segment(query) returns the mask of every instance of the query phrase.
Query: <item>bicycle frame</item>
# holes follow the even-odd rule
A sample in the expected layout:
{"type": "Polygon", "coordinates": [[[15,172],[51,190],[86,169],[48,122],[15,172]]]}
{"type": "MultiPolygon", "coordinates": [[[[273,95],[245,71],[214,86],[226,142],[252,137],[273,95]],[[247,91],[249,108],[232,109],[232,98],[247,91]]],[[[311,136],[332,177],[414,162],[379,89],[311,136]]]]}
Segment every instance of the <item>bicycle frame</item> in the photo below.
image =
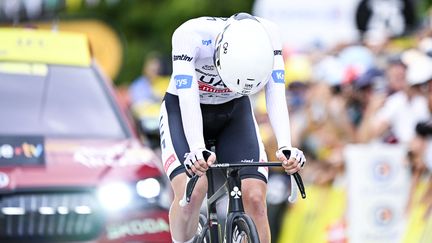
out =
{"type": "Polygon", "coordinates": [[[209,230],[209,234],[210,242],[215,243],[219,243],[223,238],[220,234],[221,232],[219,227],[219,223],[217,215],[216,202],[228,192],[228,207],[227,216],[225,220],[225,227],[224,234],[227,240],[232,238],[232,227],[234,220],[241,215],[245,214],[242,199],[241,180],[239,176],[239,171],[242,167],[253,166],[255,167],[260,166],[281,166],[281,163],[268,162],[270,163],[242,162],[243,163],[231,164],[214,164],[206,173],[208,181],[207,206],[207,225],[203,227],[200,237],[198,241],[202,240],[206,235],[206,231],[209,230]],[[226,178],[224,184],[215,190],[214,186],[213,173],[214,169],[227,169],[226,178]]]}
{"type": "MultiPolygon", "coordinates": [[[[215,243],[219,243],[222,238],[220,234],[219,225],[217,214],[216,203],[218,199],[230,192],[228,198],[228,210],[225,222],[225,232],[226,239],[231,239],[232,235],[232,226],[237,217],[242,217],[247,218],[254,224],[248,215],[244,211],[241,195],[241,180],[238,173],[239,170],[244,167],[282,167],[282,162],[239,162],[237,163],[216,163],[210,166],[206,173],[208,181],[207,202],[207,224],[203,226],[202,231],[198,236],[197,242],[202,242],[206,235],[207,230],[209,230],[209,234],[210,242],[215,243]],[[216,169],[227,169],[226,179],[225,183],[216,190],[214,189],[213,170],[216,169]]],[[[193,190],[199,178],[197,175],[193,175],[186,183],[185,193],[180,202],[180,206],[186,206],[190,201],[193,190]]],[[[305,190],[302,179],[299,173],[297,172],[292,175],[294,178],[303,199],[306,198],[305,190]]],[[[214,141],[208,140],[206,146],[210,148],[214,145],[214,141]]],[[[288,158],[290,157],[290,151],[283,151],[284,155],[288,158]]],[[[205,160],[207,160],[211,153],[203,153],[205,160]]],[[[296,188],[292,181],[292,188],[296,188]]]]}

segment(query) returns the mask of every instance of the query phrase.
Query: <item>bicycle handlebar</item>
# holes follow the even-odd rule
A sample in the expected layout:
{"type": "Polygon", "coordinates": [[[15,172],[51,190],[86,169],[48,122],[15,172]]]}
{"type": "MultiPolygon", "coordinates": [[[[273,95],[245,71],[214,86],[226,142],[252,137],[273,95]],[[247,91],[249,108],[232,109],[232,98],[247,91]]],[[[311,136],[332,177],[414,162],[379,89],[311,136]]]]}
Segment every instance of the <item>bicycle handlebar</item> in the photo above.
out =
{"type": "MultiPolygon", "coordinates": [[[[210,169],[224,169],[229,168],[254,167],[273,167],[282,166],[282,162],[259,162],[261,163],[253,162],[240,162],[236,163],[230,163],[232,164],[224,163],[219,163],[221,164],[216,163],[210,166],[210,169]]],[[[197,182],[200,177],[194,174],[191,178],[187,177],[185,192],[183,197],[179,203],[182,207],[186,206],[190,201],[192,193],[197,182]]],[[[299,189],[302,197],[304,199],[306,198],[306,194],[303,182],[300,175],[297,171],[296,173],[292,174],[299,189]]],[[[296,200],[294,199],[290,199],[290,203],[296,200]]],[[[296,187],[292,185],[291,189],[293,190],[296,187]]],[[[208,156],[204,156],[207,161],[208,156]]],[[[290,198],[294,198],[291,195],[290,198]]]]}

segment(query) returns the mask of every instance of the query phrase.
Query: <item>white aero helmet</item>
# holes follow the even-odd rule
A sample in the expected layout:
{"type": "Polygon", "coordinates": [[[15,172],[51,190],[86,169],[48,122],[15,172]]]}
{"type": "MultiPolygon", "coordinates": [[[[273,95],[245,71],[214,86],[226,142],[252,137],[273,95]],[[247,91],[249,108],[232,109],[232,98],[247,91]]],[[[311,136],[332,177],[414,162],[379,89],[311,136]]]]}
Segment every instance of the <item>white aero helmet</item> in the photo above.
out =
{"type": "Polygon", "coordinates": [[[274,50],[268,33],[260,22],[254,17],[245,13],[240,13],[230,17],[223,31],[218,36],[216,40],[216,45],[214,57],[214,61],[219,75],[224,83],[229,89],[242,95],[250,95],[259,91],[268,81],[273,70],[274,54],[274,50]]]}

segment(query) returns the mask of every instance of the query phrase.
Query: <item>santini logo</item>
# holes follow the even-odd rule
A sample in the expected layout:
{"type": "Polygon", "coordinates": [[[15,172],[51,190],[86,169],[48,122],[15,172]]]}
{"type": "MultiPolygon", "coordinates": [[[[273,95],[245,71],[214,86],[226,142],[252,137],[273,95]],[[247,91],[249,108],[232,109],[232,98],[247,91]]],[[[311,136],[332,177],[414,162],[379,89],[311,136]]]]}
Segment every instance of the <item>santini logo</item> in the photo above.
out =
{"type": "Polygon", "coordinates": [[[192,62],[193,57],[190,57],[184,54],[180,55],[174,55],[173,57],[173,61],[181,60],[190,62],[191,60],[192,62]]]}

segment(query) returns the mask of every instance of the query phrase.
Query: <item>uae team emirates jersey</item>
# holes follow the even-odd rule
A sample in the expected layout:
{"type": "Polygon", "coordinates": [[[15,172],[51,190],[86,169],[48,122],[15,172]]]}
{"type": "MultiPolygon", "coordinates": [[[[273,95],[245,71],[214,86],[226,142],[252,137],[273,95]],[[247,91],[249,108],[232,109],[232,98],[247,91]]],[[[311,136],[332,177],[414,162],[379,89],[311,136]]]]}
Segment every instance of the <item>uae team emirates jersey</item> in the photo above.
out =
{"type": "MultiPolygon", "coordinates": [[[[183,127],[191,150],[204,147],[204,142],[202,132],[202,121],[200,104],[221,104],[241,96],[242,95],[232,91],[225,85],[220,77],[214,64],[213,58],[215,50],[215,41],[218,34],[222,32],[227,22],[227,18],[207,17],[199,17],[188,21],[179,26],[175,31],[172,37],[172,51],[173,71],[167,93],[179,96],[179,103],[182,113],[183,127]]],[[[267,20],[261,18],[257,18],[262,24],[267,31],[272,42],[274,50],[274,64],[273,71],[265,87],[267,111],[278,142],[279,147],[284,146],[291,146],[288,112],[286,104],[284,76],[284,62],[282,56],[282,46],[279,35],[279,31],[275,24],[267,20]]],[[[256,65],[260,65],[260,60],[258,60],[256,65]]]]}
{"type": "MultiPolygon", "coordinates": [[[[174,70],[168,90],[169,93],[176,94],[178,89],[187,89],[192,87],[192,82],[197,83],[199,92],[200,103],[207,104],[220,104],[241,96],[227,87],[219,76],[213,61],[213,57],[215,50],[215,41],[218,34],[222,31],[226,24],[228,18],[204,17],[194,19],[190,20],[181,25],[174,33],[172,41],[173,49],[172,54],[173,68],[174,70]]],[[[275,63],[275,69],[273,73],[276,82],[284,83],[283,74],[283,59],[279,66],[275,63]]],[[[275,40],[273,42],[277,42],[273,36],[277,35],[273,31],[271,22],[258,18],[269,33],[270,37],[275,40]]],[[[276,55],[282,55],[279,47],[275,52],[276,55]]],[[[273,43],[278,47],[281,43],[273,43]]],[[[259,59],[256,64],[259,65],[259,59]]]]}

